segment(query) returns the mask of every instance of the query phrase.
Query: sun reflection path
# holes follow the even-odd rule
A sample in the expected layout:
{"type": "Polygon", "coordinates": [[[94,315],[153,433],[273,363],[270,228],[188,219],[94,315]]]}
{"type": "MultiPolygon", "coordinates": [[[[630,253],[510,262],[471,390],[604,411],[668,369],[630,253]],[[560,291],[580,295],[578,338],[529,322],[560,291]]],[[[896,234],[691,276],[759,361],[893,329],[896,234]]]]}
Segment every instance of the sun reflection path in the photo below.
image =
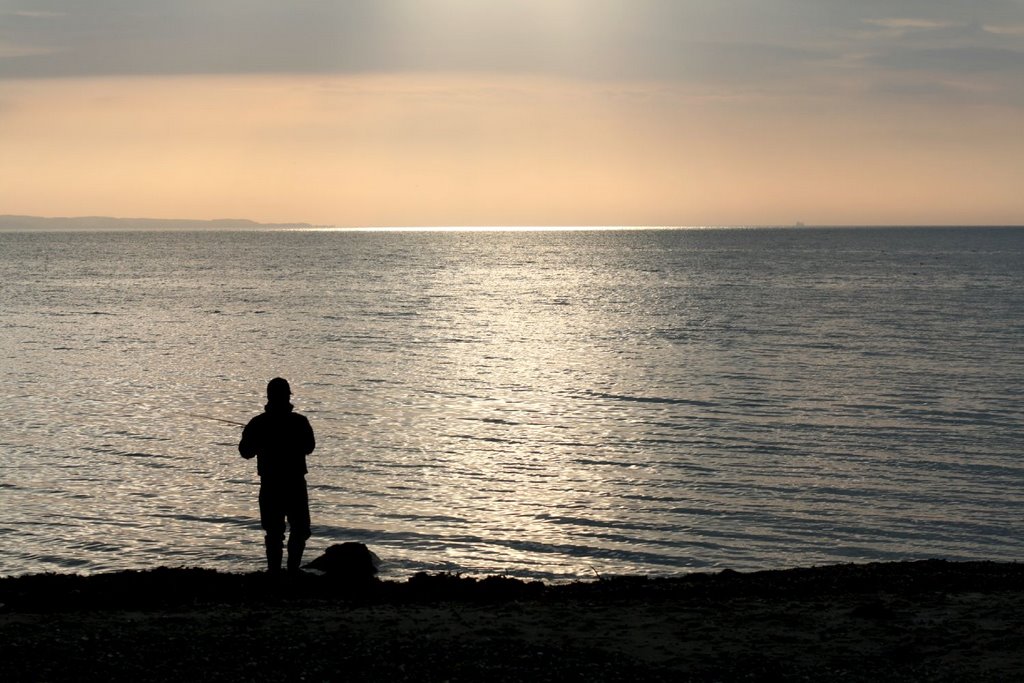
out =
{"type": "Polygon", "coordinates": [[[602,232],[658,230],[695,230],[712,229],[711,226],[361,226],[351,227],[329,226],[304,226],[282,229],[286,232],[602,232]]]}

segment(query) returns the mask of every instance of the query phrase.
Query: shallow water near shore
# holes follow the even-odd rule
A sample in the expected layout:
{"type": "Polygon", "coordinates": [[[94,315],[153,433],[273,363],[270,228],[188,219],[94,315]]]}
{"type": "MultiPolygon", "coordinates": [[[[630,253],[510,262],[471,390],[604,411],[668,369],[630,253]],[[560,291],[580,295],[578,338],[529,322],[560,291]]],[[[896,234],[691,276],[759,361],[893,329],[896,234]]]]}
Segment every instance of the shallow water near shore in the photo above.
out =
{"type": "Polygon", "coordinates": [[[179,564],[245,572],[262,563],[255,468],[236,454],[240,427],[208,418],[243,422],[262,409],[265,381],[278,374],[291,380],[297,409],[309,416],[320,441],[308,475],[314,530],[309,559],[331,543],[362,540],[383,557],[389,578],[427,570],[559,579],[626,573],[671,574],[709,568],[755,569],[836,562],[927,558],[1019,560],[1024,556],[1024,409],[1024,229],[773,229],[524,232],[0,233],[0,328],[5,424],[0,433],[0,575],[69,570],[88,572],[179,564]]]}

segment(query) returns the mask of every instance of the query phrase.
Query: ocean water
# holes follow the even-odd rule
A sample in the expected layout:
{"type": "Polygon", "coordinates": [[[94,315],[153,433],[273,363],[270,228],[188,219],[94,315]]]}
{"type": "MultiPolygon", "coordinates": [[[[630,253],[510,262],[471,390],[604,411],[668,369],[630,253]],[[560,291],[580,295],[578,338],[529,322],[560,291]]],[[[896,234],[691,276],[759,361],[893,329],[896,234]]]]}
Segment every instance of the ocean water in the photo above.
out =
{"type": "Polygon", "coordinates": [[[630,573],[661,575],[728,567],[743,570],[829,563],[928,558],[1022,560],[1024,544],[1024,229],[770,229],[565,231],[0,233],[0,397],[0,575],[53,571],[89,572],[187,565],[246,572],[263,567],[255,466],[236,451],[240,423],[262,410],[266,380],[279,374],[291,380],[296,408],[311,419],[320,444],[308,461],[313,531],[306,557],[343,540],[365,541],[385,561],[386,577],[426,570],[561,579],[630,573]]]}

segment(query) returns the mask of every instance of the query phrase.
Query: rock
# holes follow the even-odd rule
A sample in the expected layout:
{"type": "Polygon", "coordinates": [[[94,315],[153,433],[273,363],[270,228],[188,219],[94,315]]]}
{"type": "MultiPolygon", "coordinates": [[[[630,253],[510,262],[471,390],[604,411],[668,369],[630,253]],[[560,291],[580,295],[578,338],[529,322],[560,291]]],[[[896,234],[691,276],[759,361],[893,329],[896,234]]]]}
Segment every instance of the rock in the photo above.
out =
{"type": "Polygon", "coordinates": [[[324,573],[329,577],[347,581],[363,581],[373,578],[379,570],[380,560],[365,544],[354,542],[348,542],[329,546],[322,555],[305,565],[306,569],[313,569],[324,573]]]}

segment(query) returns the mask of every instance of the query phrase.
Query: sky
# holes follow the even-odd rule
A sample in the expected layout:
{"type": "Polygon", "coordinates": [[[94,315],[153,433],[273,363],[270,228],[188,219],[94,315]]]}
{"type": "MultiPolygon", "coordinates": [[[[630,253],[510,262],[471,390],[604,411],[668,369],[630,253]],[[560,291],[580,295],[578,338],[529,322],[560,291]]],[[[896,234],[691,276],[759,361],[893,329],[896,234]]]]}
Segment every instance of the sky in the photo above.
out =
{"type": "Polygon", "coordinates": [[[231,218],[341,226],[873,224],[1024,224],[1024,0],[288,0],[0,0],[0,214],[210,219],[231,218]]]}

